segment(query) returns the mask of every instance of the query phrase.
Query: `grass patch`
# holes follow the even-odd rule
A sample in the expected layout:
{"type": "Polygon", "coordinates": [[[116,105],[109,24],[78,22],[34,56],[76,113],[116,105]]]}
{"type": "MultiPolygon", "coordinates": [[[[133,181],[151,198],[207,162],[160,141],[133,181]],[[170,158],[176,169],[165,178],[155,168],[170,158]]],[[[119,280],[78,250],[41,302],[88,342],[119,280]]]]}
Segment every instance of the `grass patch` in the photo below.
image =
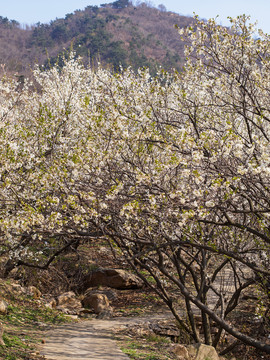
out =
{"type": "Polygon", "coordinates": [[[163,336],[164,337],[154,334],[152,335],[147,336],[145,340],[148,342],[158,344],[170,344],[171,342],[172,341],[168,338],[163,336]]]}
{"type": "Polygon", "coordinates": [[[51,309],[43,307],[37,307],[35,302],[30,302],[31,307],[29,306],[8,306],[8,314],[0,317],[3,323],[7,323],[11,325],[18,326],[24,326],[24,327],[28,325],[33,326],[38,326],[38,323],[53,324],[60,324],[68,321],[68,318],[63,314],[51,309]]]}
{"type": "Polygon", "coordinates": [[[11,360],[28,359],[32,359],[31,354],[34,350],[34,346],[31,342],[31,337],[23,335],[19,336],[19,335],[12,334],[11,332],[5,332],[3,336],[3,341],[4,339],[5,346],[0,346],[0,358],[2,359],[11,360]]]}
{"type": "Polygon", "coordinates": [[[43,306],[40,301],[35,300],[28,296],[20,295],[16,297],[14,294],[11,294],[4,299],[10,304],[8,307],[8,313],[5,315],[0,315],[0,321],[4,328],[4,333],[3,338],[5,345],[0,346],[0,359],[11,360],[37,360],[43,358],[35,350],[42,341],[44,335],[44,331],[59,324],[72,321],[71,319],[60,312],[43,306]]]}
{"type": "Polygon", "coordinates": [[[121,350],[133,360],[167,360],[171,359],[171,355],[169,352],[169,345],[171,342],[169,339],[160,337],[158,336],[152,335],[145,338],[146,339],[127,340],[122,339],[120,342],[121,346],[120,345],[121,350]]]}

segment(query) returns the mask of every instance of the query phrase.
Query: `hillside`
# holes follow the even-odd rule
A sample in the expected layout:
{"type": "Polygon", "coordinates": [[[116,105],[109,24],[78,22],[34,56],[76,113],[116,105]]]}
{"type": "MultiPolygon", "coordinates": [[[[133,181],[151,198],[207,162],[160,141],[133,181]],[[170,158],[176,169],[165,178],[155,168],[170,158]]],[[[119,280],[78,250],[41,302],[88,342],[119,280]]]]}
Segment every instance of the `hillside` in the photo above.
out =
{"type": "Polygon", "coordinates": [[[159,9],[151,7],[144,3],[134,7],[128,0],[119,0],[112,3],[98,6],[88,6],[83,10],[77,10],[70,14],[66,14],[65,18],[57,19],[47,24],[38,23],[34,26],[23,28],[15,21],[0,17],[0,64],[5,64],[5,70],[10,73],[27,74],[35,63],[48,65],[48,55],[52,62],[55,62],[59,54],[65,49],[73,48],[85,61],[95,63],[99,61],[105,66],[109,66],[117,70],[120,63],[124,68],[130,65],[135,69],[144,66],[150,67],[152,72],[160,66],[168,70],[172,68],[181,69],[184,59],[184,45],[181,41],[175,25],[186,27],[192,22],[192,18],[179,15],[175,13],[166,11],[160,5],[159,9]]]}

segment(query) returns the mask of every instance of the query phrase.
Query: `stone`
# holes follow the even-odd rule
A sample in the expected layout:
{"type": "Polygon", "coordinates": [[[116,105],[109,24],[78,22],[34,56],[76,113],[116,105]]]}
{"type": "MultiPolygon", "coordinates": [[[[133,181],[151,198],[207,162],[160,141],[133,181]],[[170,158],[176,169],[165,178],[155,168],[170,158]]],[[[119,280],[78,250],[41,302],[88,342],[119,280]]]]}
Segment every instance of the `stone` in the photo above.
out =
{"type": "Polygon", "coordinates": [[[34,286],[29,286],[27,289],[27,295],[29,295],[34,299],[40,299],[41,297],[41,292],[34,286]]]}
{"type": "Polygon", "coordinates": [[[22,286],[19,284],[14,283],[10,285],[10,289],[11,288],[10,290],[13,294],[14,292],[20,295],[25,294],[26,294],[26,289],[22,286]]]}
{"type": "Polygon", "coordinates": [[[111,312],[111,309],[108,298],[107,297],[105,294],[94,293],[86,295],[83,299],[82,302],[82,303],[84,307],[93,309],[93,311],[97,314],[106,313],[111,312]]]}
{"type": "Polygon", "coordinates": [[[82,306],[81,302],[78,298],[77,300],[75,293],[71,291],[69,291],[58,296],[56,300],[56,305],[57,303],[56,309],[57,309],[65,313],[65,314],[76,315],[81,310],[82,306]]]}
{"type": "Polygon", "coordinates": [[[57,304],[56,299],[52,298],[51,298],[45,303],[45,307],[49,308],[51,309],[56,308],[57,304]]]}
{"type": "Polygon", "coordinates": [[[57,299],[57,306],[66,305],[74,307],[78,307],[77,306],[81,307],[81,303],[80,302],[76,297],[75,293],[71,291],[64,293],[58,296],[57,299]]]}
{"type": "Polygon", "coordinates": [[[160,320],[151,324],[150,325],[151,330],[156,334],[160,336],[164,336],[169,337],[172,339],[178,338],[180,334],[179,328],[177,326],[175,321],[173,320],[160,320]]]}
{"type": "Polygon", "coordinates": [[[0,300],[0,314],[2,315],[6,315],[8,311],[8,305],[6,301],[2,300],[0,300]]]}
{"type": "Polygon", "coordinates": [[[116,269],[101,269],[92,272],[86,276],[84,283],[84,289],[96,286],[106,286],[111,288],[120,289],[131,289],[142,288],[143,284],[142,280],[137,276],[124,270],[116,269]]]}
{"type": "Polygon", "coordinates": [[[203,344],[199,344],[185,346],[180,344],[173,345],[172,350],[176,356],[177,360],[221,360],[218,355],[214,347],[203,344]]]}
{"type": "Polygon", "coordinates": [[[192,345],[188,345],[187,348],[190,358],[196,360],[220,360],[218,355],[214,347],[208,345],[197,343],[199,344],[192,345]]]}
{"type": "Polygon", "coordinates": [[[176,356],[177,360],[191,360],[191,359],[188,352],[187,348],[183,345],[179,344],[173,346],[172,350],[176,356]]]}
{"type": "Polygon", "coordinates": [[[102,294],[106,295],[109,301],[116,301],[118,297],[116,290],[111,289],[113,288],[105,287],[98,287],[96,288],[89,288],[85,291],[84,296],[85,297],[95,293],[102,294]]]}
{"type": "Polygon", "coordinates": [[[4,324],[0,323],[0,345],[3,345],[4,347],[5,344],[3,339],[4,329],[3,325],[4,324]]]}

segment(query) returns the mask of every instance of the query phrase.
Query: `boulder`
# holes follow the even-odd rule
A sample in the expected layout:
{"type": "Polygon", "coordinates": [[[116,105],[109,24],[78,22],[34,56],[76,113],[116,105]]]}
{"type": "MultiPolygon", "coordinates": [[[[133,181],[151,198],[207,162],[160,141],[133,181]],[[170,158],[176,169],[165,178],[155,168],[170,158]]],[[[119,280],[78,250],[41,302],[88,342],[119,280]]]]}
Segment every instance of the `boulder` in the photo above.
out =
{"type": "Polygon", "coordinates": [[[49,308],[51,309],[56,308],[57,304],[56,299],[54,298],[50,298],[46,300],[45,303],[45,307],[49,308]]]}
{"type": "Polygon", "coordinates": [[[199,344],[192,345],[188,345],[187,348],[190,358],[196,360],[220,360],[218,355],[214,347],[208,345],[197,343],[199,344]]]}
{"type": "Polygon", "coordinates": [[[176,360],[221,360],[218,355],[214,347],[203,344],[199,344],[192,345],[188,345],[186,346],[178,344],[173,345],[172,350],[176,356],[176,360]]]}
{"type": "Polygon", "coordinates": [[[107,297],[105,294],[95,293],[96,292],[85,295],[85,296],[82,301],[82,303],[84,307],[93,309],[93,311],[97,314],[106,313],[110,313],[111,311],[111,309],[108,298],[107,297]]]}
{"type": "Polygon", "coordinates": [[[86,276],[84,283],[84,290],[90,287],[99,286],[107,286],[112,288],[121,289],[129,289],[142,288],[143,284],[142,280],[137,276],[124,270],[112,269],[101,269],[92,272],[86,276]]]}
{"type": "Polygon", "coordinates": [[[57,309],[65,313],[66,314],[75,315],[81,310],[82,306],[81,302],[78,298],[77,300],[75,293],[71,291],[69,291],[58,296],[56,300],[56,305],[57,303],[56,309],[57,309]]]}
{"type": "Polygon", "coordinates": [[[34,286],[29,286],[27,289],[27,295],[31,296],[34,299],[40,299],[41,295],[41,292],[34,286]]]}
{"type": "Polygon", "coordinates": [[[60,306],[62,305],[75,307],[77,306],[81,307],[81,303],[80,302],[76,297],[75,293],[71,291],[64,293],[58,296],[57,299],[57,305],[60,306]]]}
{"type": "Polygon", "coordinates": [[[95,293],[102,294],[106,295],[109,301],[116,301],[118,297],[116,290],[111,289],[113,288],[105,287],[97,287],[95,288],[90,288],[85,291],[84,296],[85,297],[89,296],[90,295],[95,293]]]}
{"type": "Polygon", "coordinates": [[[183,345],[179,344],[176,345],[175,344],[172,350],[176,356],[177,360],[191,360],[190,356],[189,355],[187,348],[183,345]]]}
{"type": "Polygon", "coordinates": [[[2,315],[6,315],[8,311],[8,305],[6,301],[2,300],[0,300],[0,314],[2,315]]]}

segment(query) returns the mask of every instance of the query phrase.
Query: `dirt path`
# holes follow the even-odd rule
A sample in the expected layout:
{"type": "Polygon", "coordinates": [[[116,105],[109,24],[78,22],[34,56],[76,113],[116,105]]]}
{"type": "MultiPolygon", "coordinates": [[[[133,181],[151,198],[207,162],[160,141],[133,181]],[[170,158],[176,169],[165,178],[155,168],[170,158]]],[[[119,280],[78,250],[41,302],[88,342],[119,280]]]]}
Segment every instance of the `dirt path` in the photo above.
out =
{"type": "Polygon", "coordinates": [[[48,336],[45,338],[46,342],[41,351],[41,354],[45,356],[46,360],[108,360],[126,360],[130,358],[127,355],[123,354],[121,350],[117,347],[116,343],[112,338],[112,328],[124,328],[128,325],[144,323],[148,321],[164,318],[164,313],[163,316],[159,315],[152,317],[130,318],[120,318],[108,320],[96,319],[79,322],[62,326],[48,333],[48,336]]]}
{"type": "MultiPolygon", "coordinates": [[[[127,326],[143,323],[150,321],[166,319],[173,317],[168,311],[154,316],[142,317],[124,317],[107,320],[101,319],[94,319],[66,325],[53,330],[49,333],[46,342],[40,354],[45,355],[46,360],[123,360],[130,359],[117,346],[112,337],[113,329],[125,328],[127,326]]],[[[229,296],[235,291],[232,274],[227,270],[224,274],[220,274],[220,278],[218,282],[220,286],[218,290],[229,296]]],[[[209,302],[210,307],[214,307],[218,298],[212,291],[209,302]]],[[[200,312],[194,305],[194,313],[200,312]]]]}

